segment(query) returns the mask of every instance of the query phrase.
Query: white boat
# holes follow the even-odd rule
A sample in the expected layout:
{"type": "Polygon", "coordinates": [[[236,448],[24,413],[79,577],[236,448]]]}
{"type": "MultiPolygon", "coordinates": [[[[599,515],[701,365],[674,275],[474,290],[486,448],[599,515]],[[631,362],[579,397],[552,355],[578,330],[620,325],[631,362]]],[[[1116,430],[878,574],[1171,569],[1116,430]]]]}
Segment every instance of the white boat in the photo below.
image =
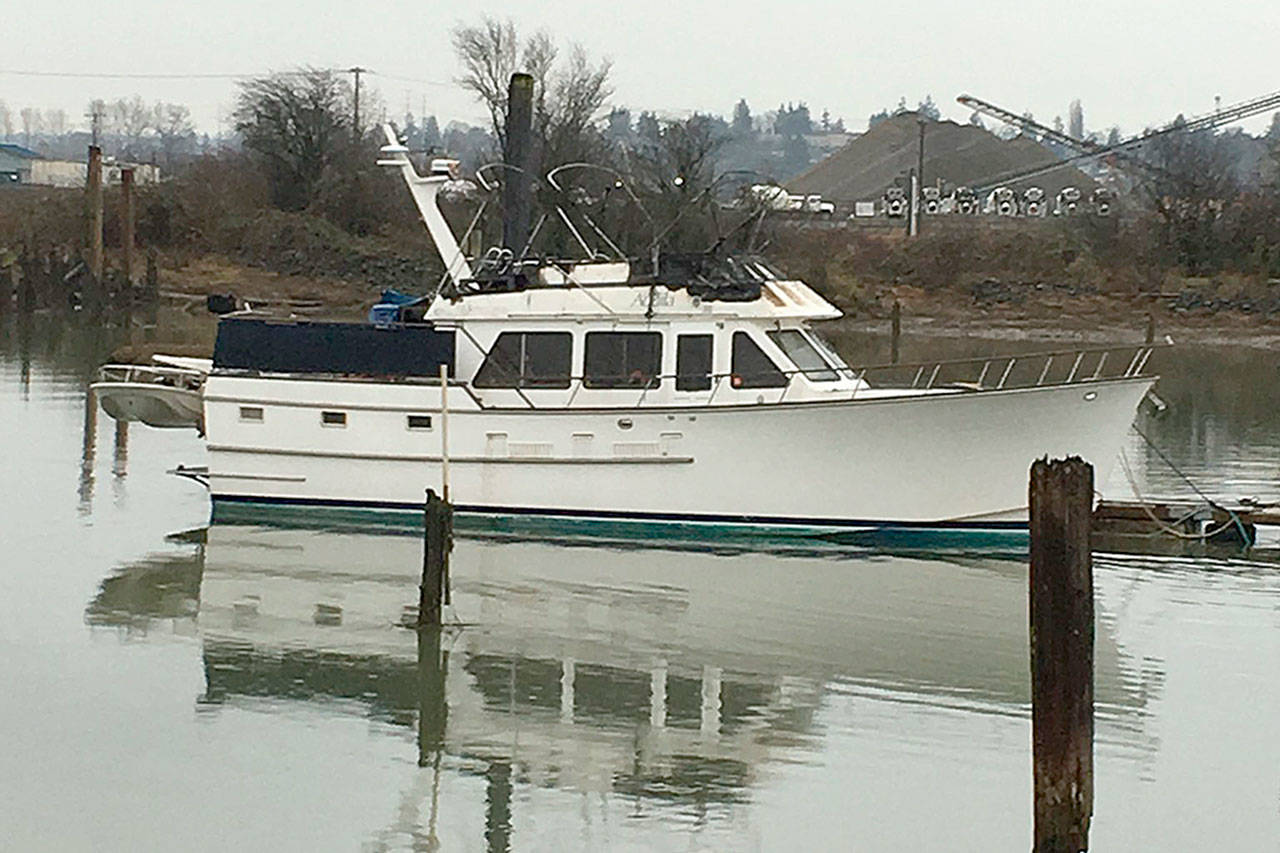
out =
{"type": "Polygon", "coordinates": [[[205,378],[213,366],[210,360],[156,355],[151,365],[108,364],[99,369],[99,380],[90,386],[106,413],[118,421],[139,422],[158,428],[190,428],[203,429],[203,411],[202,388],[205,378]]]}
{"type": "Polygon", "coordinates": [[[207,477],[213,501],[418,511],[427,487],[443,487],[461,514],[789,528],[805,531],[895,525],[926,527],[1025,527],[1028,468],[1038,456],[1077,454],[1094,463],[1102,481],[1153,378],[1145,370],[1152,347],[1050,353],[909,366],[851,368],[811,328],[842,313],[803,282],[780,276],[758,257],[657,258],[652,269],[621,257],[518,261],[503,249],[468,259],[437,204],[437,195],[456,175],[456,162],[437,160],[423,178],[389,130],[381,164],[401,172],[447,269],[448,280],[418,322],[359,326],[264,320],[242,315],[224,319],[202,399],[209,453],[207,477]]]}

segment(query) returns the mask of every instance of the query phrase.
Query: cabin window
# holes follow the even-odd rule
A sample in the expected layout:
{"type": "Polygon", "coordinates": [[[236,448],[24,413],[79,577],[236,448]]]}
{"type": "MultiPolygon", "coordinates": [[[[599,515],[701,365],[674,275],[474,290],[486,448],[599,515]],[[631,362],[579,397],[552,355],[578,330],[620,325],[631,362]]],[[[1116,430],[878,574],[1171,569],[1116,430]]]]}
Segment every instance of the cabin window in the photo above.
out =
{"type": "Polygon", "coordinates": [[[804,334],[805,338],[811,342],[824,356],[828,363],[837,368],[838,372],[842,374],[847,378],[855,378],[855,375],[843,358],[837,353],[833,345],[814,329],[807,329],[804,334]]]}
{"type": "Polygon", "coordinates": [[[712,382],[712,335],[680,335],[677,339],[676,378],[676,391],[700,391],[710,389],[712,382]]]}
{"type": "Polygon", "coordinates": [[[662,337],[659,332],[593,332],[586,335],[584,366],[584,384],[590,388],[655,387],[660,382],[662,337]]]}
{"type": "Polygon", "coordinates": [[[732,341],[732,385],[736,388],[764,388],[783,387],[788,384],[788,378],[750,336],[745,332],[739,331],[734,333],[732,341]]]}
{"type": "Polygon", "coordinates": [[[264,421],[264,411],[263,407],[245,406],[239,407],[239,420],[248,422],[261,423],[264,421]]]}
{"type": "Polygon", "coordinates": [[[321,411],[321,420],[322,426],[331,427],[345,428],[347,424],[347,416],[346,412],[338,411],[321,411]]]}
{"type": "Polygon", "coordinates": [[[504,332],[498,337],[476,375],[473,384],[479,388],[569,388],[571,367],[572,335],[567,332],[504,332]]]}
{"type": "Polygon", "coordinates": [[[808,339],[800,332],[795,330],[768,331],[768,336],[803,373],[809,380],[821,382],[834,381],[839,378],[837,373],[831,369],[824,358],[808,339]]]}
{"type": "Polygon", "coordinates": [[[432,419],[431,415],[411,414],[406,417],[407,423],[407,428],[412,431],[428,431],[432,429],[432,419]]]}

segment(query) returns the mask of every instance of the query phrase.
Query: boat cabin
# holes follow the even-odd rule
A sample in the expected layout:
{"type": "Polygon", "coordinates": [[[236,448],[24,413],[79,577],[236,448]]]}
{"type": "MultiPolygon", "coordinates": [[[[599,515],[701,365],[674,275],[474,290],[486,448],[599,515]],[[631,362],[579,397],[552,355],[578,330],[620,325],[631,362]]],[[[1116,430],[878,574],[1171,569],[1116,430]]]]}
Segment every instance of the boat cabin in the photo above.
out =
{"type": "Polygon", "coordinates": [[[752,300],[717,298],[716,293],[686,286],[627,284],[627,264],[611,262],[539,270],[538,279],[547,283],[512,292],[486,292],[435,301],[425,317],[438,330],[455,331],[456,377],[469,384],[485,405],[505,408],[730,405],[826,398],[833,394],[850,396],[860,384],[844,361],[808,327],[809,320],[838,318],[841,312],[801,282],[778,279],[763,263],[755,267],[758,296],[752,300]]]}

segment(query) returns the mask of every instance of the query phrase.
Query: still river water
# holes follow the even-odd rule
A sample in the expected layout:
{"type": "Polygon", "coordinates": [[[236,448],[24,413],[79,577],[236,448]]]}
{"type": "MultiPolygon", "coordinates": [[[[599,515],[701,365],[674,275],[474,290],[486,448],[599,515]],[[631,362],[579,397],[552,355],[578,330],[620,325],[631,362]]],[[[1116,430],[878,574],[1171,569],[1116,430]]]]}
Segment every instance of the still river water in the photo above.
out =
{"type": "MultiPolygon", "coordinates": [[[[0,848],[76,850],[1027,850],[1031,833],[1025,561],[1015,554],[901,551],[709,550],[461,538],[454,553],[454,622],[437,651],[394,623],[415,597],[420,541],[389,531],[210,523],[206,492],[164,469],[204,461],[194,433],[135,428],[126,434],[85,406],[85,384],[116,343],[153,336],[151,327],[42,316],[0,319],[0,733],[0,848]]],[[[1095,850],[1280,850],[1280,568],[1259,561],[1099,558],[1095,571],[1098,597],[1096,803],[1092,836],[1095,850]]],[[[1141,417],[1142,428],[1207,492],[1275,499],[1280,491],[1280,355],[1255,349],[1189,349],[1160,356],[1165,415],[1141,417]]],[[[1143,490],[1190,494],[1135,433],[1125,454],[1143,490]]],[[[974,343],[920,342],[905,357],[966,352],[974,343]]],[[[1116,475],[1103,491],[1128,498],[1130,485],[1116,475]]],[[[208,323],[190,320],[192,336],[208,338],[208,323]]]]}

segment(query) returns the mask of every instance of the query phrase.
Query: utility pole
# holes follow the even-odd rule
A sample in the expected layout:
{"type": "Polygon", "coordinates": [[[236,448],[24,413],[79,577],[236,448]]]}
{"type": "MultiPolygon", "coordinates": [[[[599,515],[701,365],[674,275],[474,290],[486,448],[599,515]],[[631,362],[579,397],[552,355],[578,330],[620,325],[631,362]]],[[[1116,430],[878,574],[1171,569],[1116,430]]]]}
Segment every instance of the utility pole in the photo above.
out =
{"type": "Polygon", "coordinates": [[[913,199],[914,235],[919,237],[921,217],[921,199],[924,183],[925,135],[927,121],[921,118],[918,122],[919,133],[918,142],[918,161],[916,174],[917,182],[913,190],[913,199]]]}
{"type": "Polygon", "coordinates": [[[100,100],[93,100],[90,105],[90,111],[86,115],[91,119],[91,145],[95,147],[100,147],[100,140],[102,120],[104,117],[104,106],[100,100]]]}
{"type": "Polygon", "coordinates": [[[368,69],[359,66],[355,66],[348,69],[348,73],[352,74],[354,78],[354,105],[353,134],[356,141],[358,142],[362,136],[360,121],[360,76],[364,73],[368,73],[368,69]]]}

